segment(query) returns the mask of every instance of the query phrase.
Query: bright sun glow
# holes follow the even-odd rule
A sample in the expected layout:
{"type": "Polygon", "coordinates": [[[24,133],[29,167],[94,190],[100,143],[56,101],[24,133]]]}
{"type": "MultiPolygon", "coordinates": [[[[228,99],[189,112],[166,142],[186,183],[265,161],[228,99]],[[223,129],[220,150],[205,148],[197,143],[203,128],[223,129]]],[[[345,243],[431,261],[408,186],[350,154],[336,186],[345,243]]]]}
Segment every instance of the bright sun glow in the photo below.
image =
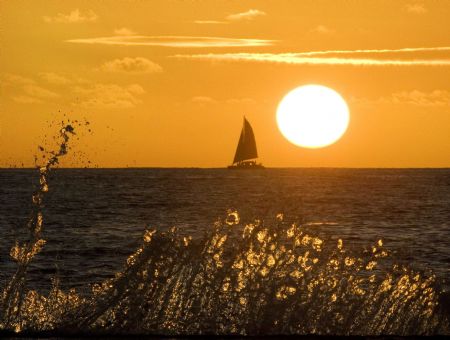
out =
{"type": "Polygon", "coordinates": [[[306,85],[297,88],[291,91],[283,98],[278,107],[277,112],[277,124],[284,137],[294,144],[302,147],[311,148],[321,148],[336,142],[344,133],[348,127],[349,119],[349,112],[348,107],[345,101],[336,91],[321,85],[306,85]]]}

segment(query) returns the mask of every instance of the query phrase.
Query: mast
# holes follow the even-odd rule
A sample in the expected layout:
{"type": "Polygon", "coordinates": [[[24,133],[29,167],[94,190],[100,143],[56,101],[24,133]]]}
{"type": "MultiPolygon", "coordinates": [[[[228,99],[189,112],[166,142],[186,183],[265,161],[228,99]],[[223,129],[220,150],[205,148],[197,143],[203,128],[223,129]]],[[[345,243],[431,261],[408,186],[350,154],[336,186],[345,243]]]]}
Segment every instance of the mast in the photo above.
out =
{"type": "Polygon", "coordinates": [[[251,126],[244,116],[243,126],[237,147],[233,163],[244,161],[249,159],[253,159],[258,157],[257,153],[255,137],[251,126]]]}

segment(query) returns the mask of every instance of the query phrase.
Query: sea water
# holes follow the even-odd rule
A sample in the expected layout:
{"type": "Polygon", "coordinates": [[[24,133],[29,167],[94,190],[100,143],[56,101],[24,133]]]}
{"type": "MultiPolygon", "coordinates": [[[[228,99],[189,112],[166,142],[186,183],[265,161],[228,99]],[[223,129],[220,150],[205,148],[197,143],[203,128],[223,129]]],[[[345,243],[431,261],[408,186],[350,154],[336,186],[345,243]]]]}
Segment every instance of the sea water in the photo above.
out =
{"type": "MultiPolygon", "coordinates": [[[[37,332],[44,331],[70,333],[208,334],[399,334],[448,334],[450,251],[450,169],[271,169],[248,171],[217,169],[50,169],[56,163],[40,169],[0,169],[0,289],[2,293],[0,313],[0,330],[37,332]]],[[[68,141],[70,129],[64,132],[62,145],[68,141]]],[[[67,152],[65,148],[53,157],[61,157],[67,152]]]]}

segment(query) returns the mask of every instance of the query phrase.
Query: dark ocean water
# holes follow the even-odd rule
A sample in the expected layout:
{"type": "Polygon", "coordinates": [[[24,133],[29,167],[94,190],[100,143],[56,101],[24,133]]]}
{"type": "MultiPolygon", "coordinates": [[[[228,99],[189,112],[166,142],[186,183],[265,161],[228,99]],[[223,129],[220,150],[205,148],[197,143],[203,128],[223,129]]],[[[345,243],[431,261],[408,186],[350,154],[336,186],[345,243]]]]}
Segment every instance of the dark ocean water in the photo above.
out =
{"type": "MultiPolygon", "coordinates": [[[[219,169],[53,169],[68,152],[75,129],[70,122],[59,130],[59,148],[54,151],[41,150],[46,163],[37,170],[0,170],[0,334],[79,335],[131,334],[154,335],[450,335],[449,263],[450,169],[388,170],[384,169],[272,169],[253,171],[234,171],[219,169]]],[[[74,121],[76,128],[87,123],[74,121]]]]}
{"type": "MultiPolygon", "coordinates": [[[[286,221],[296,221],[310,228],[327,243],[342,239],[347,247],[356,250],[366,248],[382,239],[385,247],[391,251],[390,261],[407,264],[415,269],[433,271],[439,280],[445,281],[450,278],[450,169],[269,169],[258,171],[232,171],[224,169],[56,169],[51,173],[44,211],[44,237],[47,242],[42,252],[35,257],[29,269],[29,286],[46,291],[51,285],[51,277],[58,275],[64,288],[73,287],[82,292],[89,289],[90,285],[110,277],[123,268],[127,257],[132,254],[142,241],[144,230],[149,227],[165,232],[175,225],[182,234],[199,239],[219,220],[224,220],[229,209],[238,210],[241,225],[259,220],[272,224],[278,213],[283,213],[286,221]]],[[[13,275],[15,265],[9,255],[10,250],[16,240],[26,240],[27,231],[26,224],[30,214],[32,193],[38,182],[38,170],[2,169],[0,175],[0,286],[13,275]]]]}

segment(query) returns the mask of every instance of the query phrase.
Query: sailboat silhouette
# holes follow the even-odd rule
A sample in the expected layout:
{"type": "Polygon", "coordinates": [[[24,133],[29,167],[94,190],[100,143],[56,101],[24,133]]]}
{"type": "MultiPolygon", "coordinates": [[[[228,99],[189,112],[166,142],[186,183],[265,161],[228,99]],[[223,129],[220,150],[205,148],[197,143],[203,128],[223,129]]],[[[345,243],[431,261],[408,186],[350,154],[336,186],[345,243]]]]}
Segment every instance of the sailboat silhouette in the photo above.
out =
{"type": "Polygon", "coordinates": [[[242,129],[236,151],[232,165],[228,166],[228,169],[264,169],[263,165],[255,162],[258,157],[255,138],[253,130],[250,124],[244,116],[244,120],[242,129]]]}

